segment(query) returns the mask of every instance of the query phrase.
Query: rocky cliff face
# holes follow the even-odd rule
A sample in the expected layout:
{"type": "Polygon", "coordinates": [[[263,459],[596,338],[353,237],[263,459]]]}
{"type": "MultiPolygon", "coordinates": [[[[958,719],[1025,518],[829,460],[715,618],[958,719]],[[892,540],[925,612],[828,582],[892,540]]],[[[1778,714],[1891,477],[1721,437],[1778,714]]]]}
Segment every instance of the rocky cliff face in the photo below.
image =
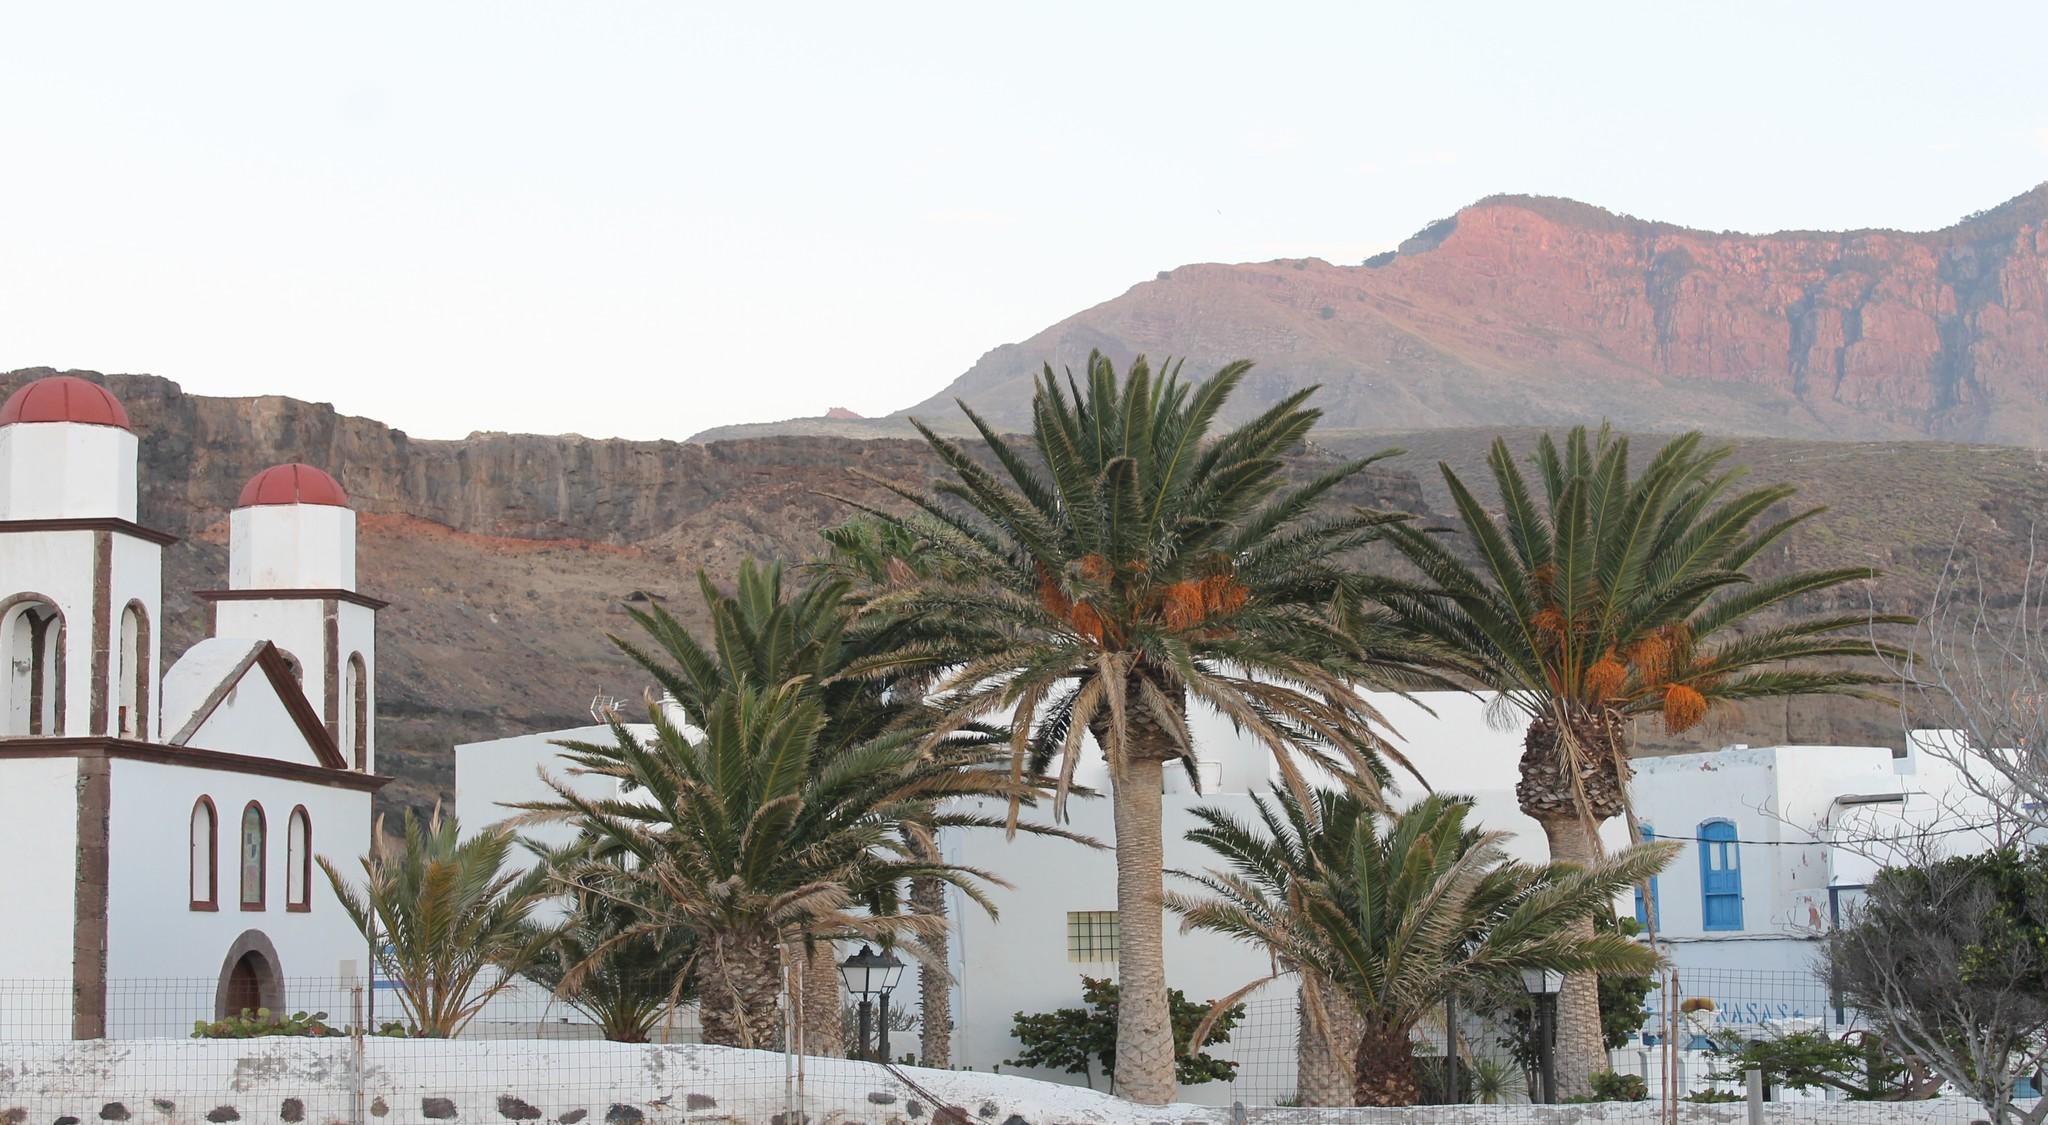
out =
{"type": "Polygon", "coordinates": [[[1330,425],[1376,430],[1561,423],[1606,417],[1625,427],[1668,431],[1702,424],[1722,433],[1847,438],[1925,437],[2035,445],[2048,439],[2048,183],[1939,232],[1717,234],[1619,216],[1572,201],[1508,195],[1485,200],[1433,225],[1391,253],[1348,268],[1315,260],[1182,267],[1018,343],[997,348],[940,394],[904,413],[951,424],[961,397],[1008,425],[1024,424],[1031,377],[1042,363],[1077,364],[1095,347],[1122,362],[1137,354],[1186,356],[1191,374],[1240,356],[1258,360],[1254,388],[1236,405],[1248,411],[1297,386],[1321,382],[1330,425]]]}
{"type": "MultiPolygon", "coordinates": [[[[593,694],[638,697],[645,679],[621,661],[605,635],[631,629],[625,607],[659,603],[700,626],[694,572],[726,576],[745,558],[800,560],[815,552],[818,529],[844,518],[848,509],[825,492],[887,505],[889,494],[848,472],[854,467],[909,485],[936,475],[919,442],[805,436],[700,444],[489,434],[458,441],[416,441],[375,421],[337,415],[331,407],[281,398],[228,399],[189,395],[161,378],[83,374],[108,385],[125,402],[143,440],[141,519],[184,538],[167,552],[165,643],[174,654],[198,639],[206,617],[189,591],[221,585],[226,571],[226,514],[247,477],[277,461],[303,460],[329,468],[352,494],[359,516],[359,575],[363,591],[393,602],[380,616],[379,707],[381,765],[400,779],[388,792],[394,801],[422,808],[452,793],[452,744],[581,723],[593,694]]],[[[1759,562],[1763,569],[1867,562],[1888,572],[1875,588],[1814,609],[1915,609],[1959,534],[1982,554],[1992,580],[2024,556],[2030,527],[2048,508],[2048,463],[2020,450],[1923,442],[1847,444],[1759,439],[1739,443],[1736,455],[1763,479],[1800,482],[1803,501],[1832,508],[1759,562]]],[[[1362,504],[1422,513],[1448,506],[1433,462],[1444,460],[1479,481],[1492,428],[1372,436],[1327,434],[1298,470],[1400,444],[1415,452],[1331,499],[1338,511],[1362,504]]],[[[1895,707],[1824,701],[1766,705],[1724,718],[1692,741],[1891,743],[1898,739],[1895,707]]],[[[0,374],[0,396],[45,373],[43,369],[0,374]]],[[[1515,448],[1528,449],[1535,435],[1527,429],[1508,435],[1515,448]]],[[[1639,734],[1646,750],[1669,745],[1647,728],[1639,734]]]]}
{"type": "MultiPolygon", "coordinates": [[[[166,652],[179,653],[204,631],[205,611],[189,592],[225,584],[227,513],[248,477],[274,463],[303,460],[331,471],[347,489],[359,516],[359,582],[363,591],[393,603],[380,615],[378,695],[382,765],[401,778],[392,795],[419,807],[451,792],[454,743],[587,722],[587,704],[598,693],[637,699],[645,679],[618,657],[606,634],[629,630],[625,607],[661,601],[686,622],[699,623],[696,570],[727,577],[745,557],[798,562],[816,554],[819,530],[851,514],[832,494],[887,507],[895,497],[851,472],[856,468],[897,483],[921,487],[939,468],[918,441],[795,437],[699,444],[491,434],[454,441],[419,441],[373,420],[338,415],[331,406],[278,397],[235,399],[185,394],[177,384],[156,377],[73,372],[108,386],[124,402],[141,440],[140,521],[183,537],[166,555],[166,652]]],[[[1386,470],[1349,490],[1338,502],[1421,511],[1423,494],[1411,473],[1386,470]]],[[[0,401],[25,381],[55,372],[33,369],[0,374],[0,401]]]]}

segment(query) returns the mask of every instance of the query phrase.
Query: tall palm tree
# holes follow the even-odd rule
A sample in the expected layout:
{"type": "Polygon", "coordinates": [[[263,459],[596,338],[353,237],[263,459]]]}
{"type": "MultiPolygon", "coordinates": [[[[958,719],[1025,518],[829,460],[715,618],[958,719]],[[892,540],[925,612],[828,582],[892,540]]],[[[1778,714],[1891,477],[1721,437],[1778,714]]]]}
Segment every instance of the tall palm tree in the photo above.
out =
{"type": "Polygon", "coordinates": [[[623,796],[591,800],[552,778],[556,799],[521,804],[530,819],[570,821],[596,838],[591,863],[620,862],[639,892],[613,892],[641,905],[643,917],[597,948],[563,983],[570,990],[617,945],[642,935],[688,930],[697,941],[687,967],[696,975],[706,1040],[724,1045],[763,1048],[775,1041],[783,952],[819,932],[901,940],[912,950],[930,922],[901,912],[895,888],[910,878],[932,875],[992,910],[982,885],[994,876],[908,852],[900,834],[907,823],[934,829],[999,825],[1002,818],[934,806],[955,797],[1028,796],[1005,772],[958,769],[957,750],[922,748],[915,734],[888,735],[850,748],[817,766],[824,712],[800,680],[765,688],[746,685],[720,692],[703,718],[703,737],[689,739],[659,707],[649,708],[655,737],[645,742],[615,718],[610,743],[566,743],[567,758],[577,769],[619,779],[623,796]]]}
{"type": "Polygon", "coordinates": [[[1174,365],[1157,377],[1141,357],[1121,380],[1107,358],[1093,355],[1083,385],[1045,371],[1035,394],[1030,447],[1017,448],[962,404],[998,466],[992,470],[961,446],[916,423],[952,476],[931,495],[895,489],[920,511],[913,517],[869,513],[938,562],[932,574],[871,598],[868,611],[893,623],[893,651],[854,663],[860,675],[928,674],[948,728],[991,717],[1012,723],[1012,752],[1019,761],[1057,755],[1062,763],[1055,811],[1060,814],[1087,734],[1107,757],[1116,831],[1121,986],[1116,1071],[1126,1097],[1160,1105],[1174,1093],[1174,1056],[1162,959],[1161,771],[1172,760],[1194,764],[1186,711],[1191,698],[1228,716],[1274,755],[1290,785],[1306,793],[1297,756],[1370,786],[1385,773],[1372,710],[1355,689],[1416,682],[1432,658],[1363,601],[1379,584],[1351,567],[1351,554],[1380,536],[1393,515],[1314,515],[1315,504],[1375,459],[1340,463],[1298,487],[1285,486],[1283,455],[1298,450],[1319,416],[1300,391],[1236,428],[1210,433],[1251,364],[1234,362],[1198,385],[1182,382],[1174,365]]]}
{"type": "Polygon", "coordinates": [[[1411,1033],[1448,995],[1475,982],[1530,968],[1600,972],[1647,972],[1659,962],[1653,950],[1614,933],[1583,934],[1572,922],[1611,908],[1618,893],[1664,866],[1677,846],[1669,843],[1637,845],[1609,861],[1530,867],[1508,861],[1502,845],[1508,834],[1471,828],[1469,802],[1432,794],[1382,825],[1380,815],[1352,794],[1317,793],[1314,817],[1286,790],[1275,789],[1278,816],[1260,800],[1261,827],[1211,811],[1188,837],[1209,847],[1227,865],[1193,877],[1209,896],[1174,893],[1168,900],[1188,928],[1213,931],[1264,947],[1285,963],[1330,984],[1358,1019],[1353,1092],[1356,1105],[1407,1106],[1419,1098],[1411,1033]]]}
{"type": "MultiPolygon", "coordinates": [[[[1546,434],[1536,445],[1537,489],[1532,489],[1503,440],[1494,441],[1488,460],[1502,511],[1492,514],[1447,464],[1441,470],[1477,564],[1469,565],[1445,539],[1408,526],[1392,529],[1391,539],[1437,589],[1429,595],[1390,599],[1411,625],[1456,650],[1505,709],[1528,719],[1517,792],[1522,811],[1542,825],[1553,861],[1587,861],[1599,855],[1598,824],[1625,811],[1628,776],[1627,720],[1656,713],[1674,734],[1694,726],[1713,710],[1750,700],[1820,693],[1856,693],[1887,678],[1879,672],[1809,663],[1816,660],[1898,654],[1870,637],[1872,625],[1911,619],[1862,611],[1799,613],[1799,600],[1877,576],[1868,566],[1804,569],[1760,579],[1750,569],[1762,553],[1821,509],[1773,515],[1797,490],[1789,484],[1742,488],[1743,470],[1728,466],[1729,448],[1707,446],[1697,432],[1672,439],[1632,476],[1627,437],[1572,429],[1561,448],[1546,434]]],[[[1560,1002],[1560,1082],[1567,1093],[1586,1092],[1589,1074],[1605,1067],[1595,977],[1578,973],[1567,980],[1560,1002]]]]}
{"type": "Polygon", "coordinates": [[[433,1037],[454,1037],[485,1003],[539,956],[552,938],[551,930],[530,923],[531,911],[554,893],[542,865],[523,871],[505,866],[518,842],[502,825],[463,840],[457,819],[435,812],[424,824],[407,811],[398,844],[385,840],[380,822],[371,854],[360,858],[366,882],[359,891],[325,855],[318,858],[346,915],[375,946],[379,971],[390,981],[415,1034],[433,1037]]]}

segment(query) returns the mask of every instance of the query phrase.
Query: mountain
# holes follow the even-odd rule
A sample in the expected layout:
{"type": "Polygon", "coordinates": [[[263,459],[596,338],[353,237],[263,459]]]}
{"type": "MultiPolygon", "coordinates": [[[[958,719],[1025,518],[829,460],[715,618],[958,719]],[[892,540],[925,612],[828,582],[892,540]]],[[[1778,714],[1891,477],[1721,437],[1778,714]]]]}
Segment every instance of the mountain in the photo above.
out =
{"type": "Polygon", "coordinates": [[[1492,196],[1431,225],[1393,251],[1349,267],[1313,259],[1175,268],[1018,343],[997,347],[939,393],[882,422],[732,427],[703,436],[722,437],[786,429],[851,434],[898,432],[909,415],[957,429],[956,399],[965,399],[1005,428],[1026,426],[1031,380],[1044,363],[1076,366],[1095,348],[1123,364],[1136,354],[1183,356],[1192,375],[1242,356],[1258,363],[1236,408],[1249,412],[1304,384],[1320,384],[1328,425],[1370,431],[1567,423],[1605,418],[1629,430],[1671,431],[1709,421],[1717,433],[1842,439],[1924,438],[2031,445],[2048,442],[2048,183],[1940,231],[1713,233],[1629,217],[1565,199],[1492,196]]]}

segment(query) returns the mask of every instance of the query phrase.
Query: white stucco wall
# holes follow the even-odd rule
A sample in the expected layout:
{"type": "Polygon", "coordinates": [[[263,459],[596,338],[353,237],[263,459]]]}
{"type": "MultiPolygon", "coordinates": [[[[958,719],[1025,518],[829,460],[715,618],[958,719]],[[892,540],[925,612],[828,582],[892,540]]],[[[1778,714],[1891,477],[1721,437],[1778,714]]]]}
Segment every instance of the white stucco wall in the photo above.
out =
{"type": "MultiPolygon", "coordinates": [[[[875,1064],[810,1058],[799,1084],[780,1054],[705,1046],[369,1040],[359,1061],[346,1041],[298,1039],[31,1044],[0,1068],[0,1095],[28,1121],[132,1119],[328,1122],[373,1119],[386,1125],[429,1125],[449,1121],[561,1121],[680,1125],[692,1121],[764,1122],[795,1119],[899,1125],[935,1121],[938,1102],[977,1122],[1060,1122],[1078,1125],[1219,1125],[1238,1120],[1232,1109],[1190,1105],[1145,1107],[1097,1093],[1010,1076],[904,1068],[911,1085],[875,1064]]],[[[1441,1106],[1321,1110],[1249,1107],[1245,1120],[1272,1125],[1515,1125],[1653,1125],[1664,1120],[1664,1105],[1648,1101],[1587,1106],[1441,1106]]],[[[1775,1125],[1944,1125],[1980,1117],[1982,1108],[1961,1098],[1906,1103],[1765,1103],[1761,1119],[1775,1125]]],[[[1743,1121],[1745,1106],[1679,1104],[1677,1120],[1692,1125],[1743,1121]]]]}
{"type": "Polygon", "coordinates": [[[303,674],[303,687],[318,712],[322,693],[322,664],[324,648],[324,623],[322,602],[317,599],[287,599],[283,600],[222,600],[213,604],[214,621],[213,636],[225,639],[269,640],[287,655],[298,662],[303,674]]]}
{"type": "Polygon", "coordinates": [[[237,508],[230,513],[229,589],[307,588],[356,589],[356,514],[348,508],[322,504],[272,504],[237,508]]]}
{"type": "Polygon", "coordinates": [[[117,427],[63,422],[0,425],[0,520],[106,517],[134,520],[136,514],[137,440],[133,433],[117,427]]]}
{"type": "MultiPolygon", "coordinates": [[[[460,745],[456,746],[456,813],[466,838],[519,814],[506,806],[516,802],[552,799],[556,794],[540,779],[543,771],[567,785],[573,792],[588,799],[607,799],[618,796],[620,785],[612,778],[572,772],[557,741],[609,743],[613,736],[608,726],[593,725],[460,745]]],[[[520,835],[549,846],[562,846],[574,841],[576,830],[570,825],[541,823],[520,828],[520,835]]],[[[630,727],[639,738],[651,737],[652,726],[641,724],[630,727]]],[[[530,866],[531,857],[522,849],[514,859],[523,866],[530,866]]]]}
{"type": "Polygon", "coordinates": [[[252,666],[206,719],[186,744],[196,748],[309,765],[322,764],[311,746],[306,741],[276,691],[260,668],[252,666]]]}
{"type": "Polygon", "coordinates": [[[8,920],[0,926],[0,977],[9,980],[6,1010],[0,1012],[0,1038],[68,1038],[71,1032],[71,992],[74,906],[76,889],[76,826],[78,763],[71,758],[21,758],[0,760],[0,860],[6,867],[0,874],[8,920]]]}
{"type": "MultiPolygon", "coordinates": [[[[214,603],[214,637],[223,640],[268,640],[299,664],[302,688],[315,713],[324,717],[326,676],[341,674],[326,667],[324,605],[319,598],[287,598],[272,600],[221,600],[214,603]]],[[[362,655],[368,692],[368,772],[376,772],[376,685],[375,610],[343,601],[336,606],[336,669],[345,667],[351,654],[362,655]]],[[[344,757],[353,767],[354,755],[350,746],[340,745],[344,757]]],[[[345,709],[349,701],[338,695],[338,704],[345,709]]]]}
{"type": "Polygon", "coordinates": [[[109,1034],[116,1037],[189,1034],[193,1020],[212,1017],[215,990],[229,949],[246,930],[260,930],[277,950],[289,1008],[328,1009],[341,1023],[346,1001],[333,984],[345,959],[363,966],[367,955],[364,939],[340,909],[328,880],[315,863],[312,873],[310,912],[287,911],[287,818],[295,807],[303,805],[311,816],[313,855],[327,857],[353,879],[360,879],[359,858],[369,850],[371,796],[366,792],[278,778],[118,759],[111,763],[109,821],[109,1034]],[[188,878],[190,817],[200,795],[209,796],[218,812],[219,895],[217,911],[191,910],[188,878]],[[241,909],[238,847],[243,810],[251,800],[260,803],[267,823],[266,903],[262,910],[241,909]]]}

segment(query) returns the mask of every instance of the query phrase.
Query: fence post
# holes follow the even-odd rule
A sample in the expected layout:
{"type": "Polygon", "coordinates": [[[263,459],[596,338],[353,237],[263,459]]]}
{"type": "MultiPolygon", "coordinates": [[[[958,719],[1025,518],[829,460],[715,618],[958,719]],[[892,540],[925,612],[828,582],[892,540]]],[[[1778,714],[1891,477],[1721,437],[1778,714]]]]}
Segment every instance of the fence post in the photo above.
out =
{"type": "Polygon", "coordinates": [[[355,977],[353,966],[345,963],[351,996],[351,1018],[350,1115],[351,1125],[367,1125],[365,1108],[366,1032],[365,990],[361,981],[355,977]]]}
{"type": "Polygon", "coordinates": [[[1749,1125],[1762,1125],[1764,1118],[1764,1089],[1762,1071],[1757,1068],[1749,1068],[1744,1071],[1747,1088],[1748,1120],[1749,1125]]]}

